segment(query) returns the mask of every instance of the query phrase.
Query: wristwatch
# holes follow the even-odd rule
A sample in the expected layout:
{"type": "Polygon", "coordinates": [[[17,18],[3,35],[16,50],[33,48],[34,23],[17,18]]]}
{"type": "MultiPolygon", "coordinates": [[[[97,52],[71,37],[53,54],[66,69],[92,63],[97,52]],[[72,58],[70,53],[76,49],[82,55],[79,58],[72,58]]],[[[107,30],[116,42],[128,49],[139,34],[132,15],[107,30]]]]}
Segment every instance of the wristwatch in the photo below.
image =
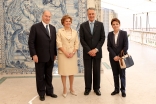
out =
{"type": "Polygon", "coordinates": [[[96,48],[95,49],[98,53],[98,49],[96,48]]]}

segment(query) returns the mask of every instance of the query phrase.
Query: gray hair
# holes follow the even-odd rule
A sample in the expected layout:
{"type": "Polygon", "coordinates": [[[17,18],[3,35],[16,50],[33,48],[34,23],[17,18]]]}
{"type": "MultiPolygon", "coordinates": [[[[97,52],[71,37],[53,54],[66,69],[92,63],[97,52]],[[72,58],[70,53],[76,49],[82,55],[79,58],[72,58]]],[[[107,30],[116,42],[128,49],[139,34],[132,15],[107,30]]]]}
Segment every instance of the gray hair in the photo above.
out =
{"type": "Polygon", "coordinates": [[[95,10],[93,11],[97,10],[93,7],[90,7],[86,10],[88,11],[89,10],[95,10]]]}
{"type": "Polygon", "coordinates": [[[42,15],[46,12],[50,12],[51,16],[53,14],[48,10],[43,10],[42,15]]]}

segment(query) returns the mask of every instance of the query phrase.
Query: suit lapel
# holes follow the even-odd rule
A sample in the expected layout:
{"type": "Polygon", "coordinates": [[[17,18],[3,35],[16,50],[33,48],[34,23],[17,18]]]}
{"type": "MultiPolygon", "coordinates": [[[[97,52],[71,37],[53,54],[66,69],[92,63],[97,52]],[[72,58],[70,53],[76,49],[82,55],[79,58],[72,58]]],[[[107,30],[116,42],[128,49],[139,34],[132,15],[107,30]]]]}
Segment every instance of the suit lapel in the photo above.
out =
{"type": "Polygon", "coordinates": [[[86,28],[87,30],[90,34],[91,36],[91,29],[90,31],[89,21],[87,21],[85,25],[86,25],[86,28]]]}
{"type": "Polygon", "coordinates": [[[69,41],[71,41],[74,37],[75,33],[74,35],[74,30],[72,28],[71,31],[71,37],[72,38],[68,39],[67,34],[64,28],[62,28],[62,33],[63,31],[62,35],[69,41]]]}
{"type": "Polygon", "coordinates": [[[113,46],[116,47],[115,42],[115,37],[113,31],[112,32],[112,36],[111,34],[113,46]]]}
{"type": "Polygon", "coordinates": [[[98,27],[98,22],[96,20],[94,24],[93,34],[93,36],[98,27]]]}
{"type": "Polygon", "coordinates": [[[50,35],[51,39],[53,35],[52,32],[54,31],[51,25],[49,23],[50,33],[50,35]]]}
{"type": "Polygon", "coordinates": [[[117,44],[115,44],[115,35],[112,31],[112,35],[113,45],[116,49],[119,45],[120,39],[120,29],[119,32],[117,40],[117,44]]]}
{"type": "MultiPolygon", "coordinates": [[[[93,36],[96,31],[98,27],[98,23],[99,22],[95,21],[93,31],[93,36]]],[[[86,24],[87,31],[91,34],[89,35],[92,35],[91,32],[89,24],[89,21],[87,21],[86,24]]]]}
{"type": "Polygon", "coordinates": [[[119,29],[118,40],[117,38],[117,43],[116,47],[120,46],[119,45],[120,39],[121,34],[119,33],[121,33],[119,29]]]}
{"type": "Polygon", "coordinates": [[[115,39],[113,31],[110,33],[110,41],[114,48],[115,47],[116,49],[115,43],[115,39]]]}
{"type": "Polygon", "coordinates": [[[69,40],[72,40],[75,36],[74,30],[72,28],[71,31],[72,29],[71,39],[69,40]]]}
{"type": "Polygon", "coordinates": [[[64,28],[60,29],[62,30],[62,35],[68,40],[70,39],[67,38],[67,34],[64,28]]]}
{"type": "MultiPolygon", "coordinates": [[[[48,33],[47,33],[46,29],[43,24],[44,23],[40,22],[40,26],[43,32],[50,38],[48,33]]],[[[50,29],[50,24],[49,27],[50,29]]],[[[50,31],[51,32],[51,28],[50,31]]],[[[50,34],[51,34],[52,33],[50,33],[50,34]]]]}

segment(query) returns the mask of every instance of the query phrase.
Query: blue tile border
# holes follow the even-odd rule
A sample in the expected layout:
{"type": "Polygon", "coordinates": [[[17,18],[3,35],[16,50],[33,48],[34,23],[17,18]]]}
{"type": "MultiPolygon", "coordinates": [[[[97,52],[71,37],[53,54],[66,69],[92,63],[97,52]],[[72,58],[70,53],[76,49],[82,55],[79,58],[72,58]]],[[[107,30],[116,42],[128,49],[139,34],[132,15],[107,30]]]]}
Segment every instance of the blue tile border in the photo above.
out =
{"type": "Polygon", "coordinates": [[[4,82],[7,78],[6,77],[2,77],[0,80],[0,84],[4,82]]]}
{"type": "Polygon", "coordinates": [[[111,68],[106,62],[102,62],[102,63],[107,69],[111,69],[111,68]]]}

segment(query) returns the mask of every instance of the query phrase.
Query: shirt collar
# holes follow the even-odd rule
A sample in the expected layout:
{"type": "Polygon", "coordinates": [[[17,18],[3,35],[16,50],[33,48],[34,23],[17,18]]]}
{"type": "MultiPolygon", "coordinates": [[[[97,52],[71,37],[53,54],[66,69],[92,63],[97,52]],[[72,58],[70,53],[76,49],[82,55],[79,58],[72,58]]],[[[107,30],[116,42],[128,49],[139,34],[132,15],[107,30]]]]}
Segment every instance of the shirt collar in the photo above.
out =
{"type": "Polygon", "coordinates": [[[116,35],[118,35],[120,30],[115,34],[113,30],[113,33],[116,35]]]}
{"type": "Polygon", "coordinates": [[[50,25],[43,22],[43,20],[42,22],[45,28],[47,24],[48,26],[50,25]]]}
{"type": "Polygon", "coordinates": [[[94,24],[95,23],[95,19],[93,22],[89,21],[89,24],[92,23],[94,24]]]}

